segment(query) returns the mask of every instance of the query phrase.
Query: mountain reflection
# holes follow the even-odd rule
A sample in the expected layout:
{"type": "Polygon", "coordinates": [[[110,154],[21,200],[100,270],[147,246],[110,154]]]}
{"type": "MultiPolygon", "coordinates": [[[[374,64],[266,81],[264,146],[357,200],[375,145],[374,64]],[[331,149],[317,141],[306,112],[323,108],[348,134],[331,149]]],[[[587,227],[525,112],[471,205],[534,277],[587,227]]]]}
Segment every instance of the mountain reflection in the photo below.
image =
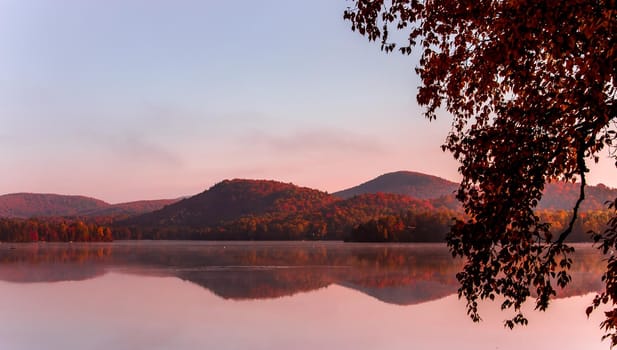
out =
{"type": "MultiPolygon", "coordinates": [[[[460,261],[453,260],[443,244],[376,245],[322,242],[318,243],[298,242],[282,243],[242,242],[116,242],[105,244],[25,244],[0,246],[0,280],[20,283],[74,281],[98,277],[107,272],[118,272],[145,275],[172,276],[197,284],[223,298],[232,300],[275,298],[314,290],[336,284],[359,291],[388,303],[403,305],[420,303],[444,297],[456,293],[458,285],[455,276],[461,266],[460,261]]],[[[595,249],[580,245],[577,249],[572,272],[573,282],[559,297],[578,295],[598,291],[602,288],[601,277],[604,265],[595,249]]]]}

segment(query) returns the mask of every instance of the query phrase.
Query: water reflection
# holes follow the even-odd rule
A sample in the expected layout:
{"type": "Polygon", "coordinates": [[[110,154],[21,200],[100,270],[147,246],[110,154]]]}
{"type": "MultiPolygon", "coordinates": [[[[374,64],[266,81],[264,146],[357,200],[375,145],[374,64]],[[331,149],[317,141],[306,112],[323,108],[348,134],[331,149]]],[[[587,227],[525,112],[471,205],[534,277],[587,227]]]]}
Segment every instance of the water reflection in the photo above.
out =
{"type": "Polygon", "coordinates": [[[109,350],[129,350],[258,349],[267,350],[290,349],[308,350],[315,349],[455,349],[460,350],[493,349],[553,349],[576,350],[607,349],[609,345],[601,343],[600,312],[587,319],[584,312],[600,285],[601,264],[592,248],[578,247],[572,287],[553,302],[547,313],[532,312],[532,305],[524,305],[530,320],[530,326],[511,331],[503,329],[502,320],[509,316],[498,310],[498,304],[481,305],[485,322],[476,325],[466,317],[464,304],[454,296],[457,286],[454,276],[460,262],[453,261],[442,245],[360,245],[336,243],[209,243],[181,242],[117,242],[112,244],[52,244],[0,245],[0,349],[21,350],[109,350]]]}
{"type": "MultiPolygon", "coordinates": [[[[198,285],[225,299],[242,300],[274,298],[315,290],[332,285],[338,285],[359,291],[387,303],[402,305],[411,305],[439,299],[457,292],[455,274],[460,268],[460,262],[453,260],[443,245],[420,244],[410,245],[371,245],[336,243],[327,243],[179,242],[118,242],[109,244],[44,244],[0,245],[0,280],[24,283],[70,281],[79,281],[98,277],[110,272],[120,272],[148,276],[175,277],[198,285]]],[[[558,297],[578,295],[599,291],[602,287],[600,277],[604,266],[595,249],[587,246],[578,246],[572,273],[574,282],[558,297]]]]}

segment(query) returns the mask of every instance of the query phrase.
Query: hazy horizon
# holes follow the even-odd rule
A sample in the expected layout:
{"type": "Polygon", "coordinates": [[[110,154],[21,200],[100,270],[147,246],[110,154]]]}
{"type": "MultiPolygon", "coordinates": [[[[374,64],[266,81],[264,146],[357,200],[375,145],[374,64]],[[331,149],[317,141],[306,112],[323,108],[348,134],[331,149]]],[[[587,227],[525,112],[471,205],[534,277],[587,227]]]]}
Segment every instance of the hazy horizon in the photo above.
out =
{"type": "MultiPolygon", "coordinates": [[[[65,193],[43,192],[22,191],[18,192],[0,193],[0,196],[4,195],[25,194],[35,194],[56,195],[81,196],[90,197],[104,201],[111,204],[119,204],[127,202],[146,200],[174,199],[190,197],[207,190],[211,187],[225,180],[242,179],[235,177],[231,178],[222,179],[206,186],[202,189],[194,193],[180,194],[174,197],[162,198],[155,197],[149,198],[137,198],[120,202],[107,201],[107,199],[80,193],[65,193]]],[[[341,188],[333,191],[329,191],[319,188],[315,188],[290,181],[288,182],[300,187],[307,187],[329,193],[333,193],[349,189],[349,188],[357,186],[365,182],[372,180],[376,177],[390,173],[404,171],[415,172],[412,170],[398,170],[394,171],[391,171],[377,175],[371,178],[344,188],[341,188]]],[[[243,180],[274,181],[285,182],[278,179],[271,178],[249,179],[242,178],[243,180]]],[[[457,182],[452,180],[443,178],[447,181],[457,182]]],[[[437,176],[432,174],[426,174],[424,175],[437,176]]]]}
{"type": "MultiPolygon", "coordinates": [[[[0,194],[24,192],[84,195],[115,203],[144,199],[175,198],[200,192],[227,178],[271,179],[332,192],[354,186],[389,171],[412,170],[459,182],[458,163],[440,149],[452,122],[444,112],[436,122],[425,121],[414,99],[419,81],[414,71],[416,56],[386,55],[348,27],[341,17],[348,2],[342,0],[235,2],[195,1],[165,2],[139,1],[90,1],[0,0],[0,167],[7,170],[0,181],[0,194]]],[[[600,166],[593,166],[587,182],[617,187],[613,161],[602,159],[600,166]]]]}

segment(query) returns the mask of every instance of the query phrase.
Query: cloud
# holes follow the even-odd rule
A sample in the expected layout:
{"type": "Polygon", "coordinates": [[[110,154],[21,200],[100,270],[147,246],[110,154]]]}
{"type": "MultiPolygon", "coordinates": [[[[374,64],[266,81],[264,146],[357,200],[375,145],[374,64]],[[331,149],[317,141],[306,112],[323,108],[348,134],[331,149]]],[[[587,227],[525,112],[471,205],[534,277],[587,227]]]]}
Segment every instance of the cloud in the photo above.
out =
{"type": "Polygon", "coordinates": [[[131,163],[142,164],[144,163],[149,164],[163,165],[169,167],[175,167],[183,165],[183,159],[177,154],[169,150],[169,148],[150,142],[142,135],[126,133],[125,134],[108,137],[107,140],[101,140],[101,145],[107,150],[111,152],[113,158],[121,158],[131,163]]]}
{"type": "Polygon", "coordinates": [[[328,152],[328,154],[336,153],[371,154],[378,154],[386,152],[386,149],[382,143],[378,141],[377,137],[362,135],[345,130],[339,129],[298,129],[283,135],[268,133],[261,131],[253,131],[245,135],[243,139],[243,145],[251,147],[261,147],[278,152],[285,153],[317,153],[328,152]]]}

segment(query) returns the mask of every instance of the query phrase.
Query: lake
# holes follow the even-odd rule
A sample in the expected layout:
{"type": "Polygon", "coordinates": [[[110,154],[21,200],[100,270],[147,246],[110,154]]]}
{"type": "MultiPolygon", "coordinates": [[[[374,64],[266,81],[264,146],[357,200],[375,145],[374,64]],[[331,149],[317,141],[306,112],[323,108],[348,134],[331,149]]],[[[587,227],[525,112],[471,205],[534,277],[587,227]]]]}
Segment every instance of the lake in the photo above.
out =
{"type": "Polygon", "coordinates": [[[572,284],[553,301],[547,312],[541,313],[526,307],[529,325],[511,330],[503,328],[503,320],[513,314],[499,311],[497,303],[482,305],[483,322],[476,324],[467,318],[463,301],[458,300],[455,275],[461,263],[452,259],[444,244],[359,244],[334,242],[219,242],[119,241],[105,244],[66,244],[60,243],[0,244],[0,349],[22,350],[113,349],[524,349],[608,349],[610,344],[601,341],[601,312],[594,312],[588,320],[584,310],[602,287],[600,279],[604,266],[596,250],[584,245],[577,245],[572,284]]]}

